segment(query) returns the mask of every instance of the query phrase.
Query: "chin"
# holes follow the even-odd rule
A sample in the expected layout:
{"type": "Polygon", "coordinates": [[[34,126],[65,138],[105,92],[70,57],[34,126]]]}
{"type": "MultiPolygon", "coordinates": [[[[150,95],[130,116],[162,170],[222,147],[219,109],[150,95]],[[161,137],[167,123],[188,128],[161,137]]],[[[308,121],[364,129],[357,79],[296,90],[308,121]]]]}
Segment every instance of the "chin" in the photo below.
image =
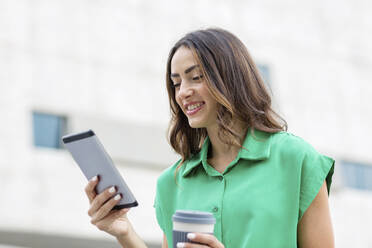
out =
{"type": "Polygon", "coordinates": [[[190,121],[189,119],[189,126],[192,128],[201,128],[205,127],[204,123],[197,121],[190,121]]]}

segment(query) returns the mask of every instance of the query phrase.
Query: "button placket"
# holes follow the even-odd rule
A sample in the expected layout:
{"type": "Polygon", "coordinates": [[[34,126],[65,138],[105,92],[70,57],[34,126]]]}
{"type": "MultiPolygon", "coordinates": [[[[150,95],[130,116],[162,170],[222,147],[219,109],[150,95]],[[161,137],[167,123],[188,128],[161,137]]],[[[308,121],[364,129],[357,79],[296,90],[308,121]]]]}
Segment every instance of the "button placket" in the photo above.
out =
{"type": "MultiPolygon", "coordinates": [[[[218,179],[221,183],[219,187],[223,187],[220,189],[222,189],[221,196],[222,198],[220,200],[222,203],[223,199],[223,198],[225,187],[225,179],[223,175],[219,175],[221,176],[218,176],[218,179]]],[[[220,211],[220,207],[219,205],[220,203],[218,203],[210,210],[214,213],[218,213],[220,211]]]]}

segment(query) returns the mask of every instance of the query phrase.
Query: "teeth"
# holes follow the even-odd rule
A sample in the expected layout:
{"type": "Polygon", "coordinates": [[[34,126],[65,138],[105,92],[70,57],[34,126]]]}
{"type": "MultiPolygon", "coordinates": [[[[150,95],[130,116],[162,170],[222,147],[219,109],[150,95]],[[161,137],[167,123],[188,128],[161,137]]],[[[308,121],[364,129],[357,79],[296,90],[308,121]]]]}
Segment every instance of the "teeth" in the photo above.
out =
{"type": "Polygon", "coordinates": [[[198,104],[193,104],[188,106],[187,109],[189,110],[193,110],[201,106],[203,104],[201,103],[196,103],[198,104]]]}

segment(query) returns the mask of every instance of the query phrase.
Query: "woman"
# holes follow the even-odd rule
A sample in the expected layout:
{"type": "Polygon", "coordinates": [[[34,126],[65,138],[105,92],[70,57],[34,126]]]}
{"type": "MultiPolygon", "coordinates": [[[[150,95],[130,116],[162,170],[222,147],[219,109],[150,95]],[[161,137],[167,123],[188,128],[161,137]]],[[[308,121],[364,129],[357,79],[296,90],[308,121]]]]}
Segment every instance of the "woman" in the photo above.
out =
{"type": "MultiPolygon", "coordinates": [[[[246,247],[334,247],[334,240],[328,204],[328,197],[333,171],[334,160],[318,153],[308,144],[300,138],[286,132],[286,123],[272,110],[270,97],[254,63],[245,47],[239,39],[229,32],[219,29],[207,29],[189,33],[175,44],[168,57],[166,78],[172,117],[169,130],[169,138],[172,146],[183,158],[162,173],[158,180],[155,206],[158,223],[164,232],[163,247],[172,247],[172,222],[171,217],[177,209],[199,210],[212,212],[217,220],[213,235],[197,233],[190,235],[190,239],[201,244],[179,243],[176,247],[227,247],[231,248],[246,247]]],[[[117,211],[109,211],[120,200],[114,198],[114,190],[107,190],[99,195],[95,195],[94,189],[98,182],[97,176],[86,186],[86,192],[91,203],[89,214],[92,218],[91,222],[99,228],[115,236],[123,247],[146,247],[144,243],[134,231],[126,215],[128,209],[117,211]]]]}

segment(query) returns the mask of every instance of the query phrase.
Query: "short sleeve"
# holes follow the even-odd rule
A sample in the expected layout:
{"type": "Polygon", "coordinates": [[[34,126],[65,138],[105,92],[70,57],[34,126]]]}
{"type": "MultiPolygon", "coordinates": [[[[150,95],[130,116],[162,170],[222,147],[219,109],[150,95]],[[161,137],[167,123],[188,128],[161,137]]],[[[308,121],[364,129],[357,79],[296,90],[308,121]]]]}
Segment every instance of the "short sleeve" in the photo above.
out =
{"type": "Polygon", "coordinates": [[[326,156],[319,153],[313,148],[310,146],[308,150],[305,153],[303,160],[301,171],[300,197],[299,210],[299,221],[307,209],[315,198],[324,182],[326,181],[328,193],[329,195],[334,169],[334,163],[335,161],[331,158],[326,156]]]}
{"type": "Polygon", "coordinates": [[[159,226],[162,230],[167,238],[168,244],[171,248],[172,240],[172,218],[171,213],[174,213],[174,205],[175,199],[174,201],[176,186],[174,176],[175,170],[180,160],[177,163],[170,167],[169,167],[162,172],[157,181],[156,188],[156,194],[153,207],[154,205],[157,221],[159,226]]]}
{"type": "Polygon", "coordinates": [[[160,201],[158,192],[157,191],[154,203],[154,205],[153,205],[155,209],[156,217],[159,227],[163,230],[164,234],[165,232],[164,216],[163,214],[160,201]]]}

